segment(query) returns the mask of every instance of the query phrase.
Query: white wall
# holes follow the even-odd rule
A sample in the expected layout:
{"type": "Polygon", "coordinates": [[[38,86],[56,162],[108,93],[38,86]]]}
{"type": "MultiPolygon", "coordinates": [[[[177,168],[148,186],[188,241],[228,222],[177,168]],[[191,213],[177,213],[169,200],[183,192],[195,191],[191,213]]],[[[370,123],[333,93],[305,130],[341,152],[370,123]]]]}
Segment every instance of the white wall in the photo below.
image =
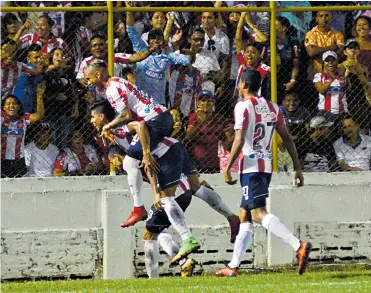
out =
{"type": "MultiPolygon", "coordinates": [[[[132,204],[125,176],[106,176],[100,177],[1,179],[2,275],[3,279],[39,277],[68,276],[72,275],[111,278],[126,278],[144,274],[143,251],[141,236],[144,226],[143,222],[131,228],[123,229],[118,226],[131,212],[132,204]]],[[[358,173],[306,174],[306,187],[300,189],[290,186],[293,178],[286,174],[274,174],[272,182],[268,208],[275,214],[298,236],[309,239],[314,244],[313,261],[324,259],[336,261],[371,259],[371,239],[366,235],[371,233],[371,172],[358,173]]],[[[229,230],[226,220],[196,197],[187,211],[186,216],[194,234],[203,244],[200,253],[193,255],[201,264],[203,269],[214,269],[230,259],[233,247],[229,242],[229,230]]],[[[267,234],[263,228],[256,226],[253,250],[247,253],[243,267],[261,267],[267,265],[280,265],[294,262],[294,254],[289,247],[273,236],[267,234]]],[[[232,187],[224,184],[222,175],[205,175],[204,177],[216,190],[233,210],[238,214],[240,199],[240,189],[237,185],[232,187]]],[[[178,272],[178,268],[168,268],[166,256],[161,255],[163,264],[161,273],[178,272]]],[[[152,194],[147,184],[144,193],[146,207],[152,204],[152,194]]]]}

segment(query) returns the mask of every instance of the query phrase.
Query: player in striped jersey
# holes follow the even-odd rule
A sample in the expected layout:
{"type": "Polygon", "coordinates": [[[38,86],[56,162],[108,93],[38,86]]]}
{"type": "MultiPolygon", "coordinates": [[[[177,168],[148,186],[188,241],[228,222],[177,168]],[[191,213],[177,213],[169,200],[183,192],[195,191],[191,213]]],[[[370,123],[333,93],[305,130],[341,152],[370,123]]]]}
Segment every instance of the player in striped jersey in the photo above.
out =
{"type": "Polygon", "coordinates": [[[253,222],[259,223],[270,232],[277,236],[287,243],[295,250],[299,264],[299,274],[303,273],[306,267],[309,254],[311,250],[311,244],[305,241],[301,241],[292,234],[275,215],[267,213],[266,206],[266,199],[269,194],[268,190],[272,172],[272,139],[275,128],[277,130],[293,161],[295,172],[295,181],[298,187],[304,185],[304,179],[295,146],[287,130],[282,113],[278,105],[257,94],[261,83],[261,77],[258,71],[248,70],[243,73],[239,86],[240,93],[244,99],[237,103],[234,110],[235,118],[235,138],[225,172],[225,181],[229,184],[235,184],[231,177],[230,169],[234,161],[239,157],[241,187],[243,195],[240,208],[240,229],[235,242],[233,256],[229,265],[216,273],[220,276],[236,276],[245,251],[251,243],[253,232],[253,222]]]}
{"type": "MultiPolygon", "coordinates": [[[[229,223],[231,231],[231,243],[234,243],[239,227],[239,219],[225,203],[222,199],[216,192],[209,188],[207,182],[206,184],[201,181],[198,174],[190,175],[188,177],[193,195],[204,201],[212,208],[227,219],[229,223]]],[[[115,114],[113,109],[107,101],[103,101],[94,104],[91,108],[91,122],[100,133],[102,128],[113,120],[115,114]]],[[[110,142],[118,144],[126,153],[128,150],[128,137],[127,135],[128,127],[121,128],[111,129],[112,134],[105,132],[105,135],[110,142]],[[122,141],[118,141],[120,137],[122,141]]],[[[168,141],[174,139],[166,137],[160,142],[161,145],[165,145],[164,140],[168,141]]],[[[132,158],[126,156],[124,162],[124,166],[127,166],[127,159],[131,160],[132,158]]],[[[142,175],[139,169],[139,161],[135,166],[141,176],[142,175]]],[[[134,198],[133,190],[131,187],[131,191],[134,198]]],[[[138,191],[141,192],[141,185],[138,191]]]]}

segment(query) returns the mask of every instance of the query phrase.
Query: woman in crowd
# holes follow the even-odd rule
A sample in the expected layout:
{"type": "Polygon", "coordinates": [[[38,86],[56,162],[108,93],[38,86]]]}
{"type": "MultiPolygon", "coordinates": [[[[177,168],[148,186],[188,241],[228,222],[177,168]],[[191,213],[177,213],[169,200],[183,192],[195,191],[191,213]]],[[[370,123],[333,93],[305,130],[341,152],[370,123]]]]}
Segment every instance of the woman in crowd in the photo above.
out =
{"type": "Polygon", "coordinates": [[[60,48],[54,48],[49,55],[49,65],[44,76],[45,80],[47,81],[45,107],[49,110],[46,114],[46,120],[53,124],[54,132],[54,142],[59,148],[63,148],[67,147],[67,138],[74,125],[73,118],[78,117],[78,101],[75,93],[75,89],[77,82],[73,72],[73,67],[70,59],[66,51],[60,48]]]}
{"type": "Polygon", "coordinates": [[[54,176],[77,175],[98,175],[105,169],[96,149],[92,145],[84,143],[84,137],[83,132],[79,129],[74,129],[71,133],[69,137],[69,148],[65,148],[58,156],[55,163],[54,168],[54,176]]]}
{"type": "Polygon", "coordinates": [[[34,33],[27,34],[21,37],[19,41],[21,48],[25,48],[33,44],[37,44],[41,46],[43,54],[46,55],[53,49],[58,47],[63,49],[68,50],[68,47],[64,40],[55,36],[52,32],[52,28],[54,23],[52,19],[47,15],[43,15],[38,18],[36,24],[36,32],[34,33]]]}
{"type": "Polygon", "coordinates": [[[360,47],[360,52],[358,56],[358,61],[367,68],[367,77],[370,82],[371,80],[371,39],[370,35],[371,27],[371,20],[369,17],[365,16],[361,16],[356,20],[355,25],[355,31],[356,37],[355,39],[358,43],[360,47]]]}
{"type": "Polygon", "coordinates": [[[8,95],[3,101],[1,117],[1,177],[23,177],[27,172],[24,155],[24,145],[26,130],[30,124],[41,120],[44,116],[44,108],[43,97],[45,89],[45,83],[41,83],[37,89],[37,99],[36,112],[31,114],[27,113],[23,113],[22,105],[19,99],[13,95],[8,95]]]}
{"type": "Polygon", "coordinates": [[[20,28],[19,26],[19,22],[17,18],[14,14],[10,13],[7,13],[2,20],[2,24],[1,39],[4,40],[7,38],[11,39],[17,42],[25,30],[29,29],[31,27],[31,23],[27,20],[20,28]]]}

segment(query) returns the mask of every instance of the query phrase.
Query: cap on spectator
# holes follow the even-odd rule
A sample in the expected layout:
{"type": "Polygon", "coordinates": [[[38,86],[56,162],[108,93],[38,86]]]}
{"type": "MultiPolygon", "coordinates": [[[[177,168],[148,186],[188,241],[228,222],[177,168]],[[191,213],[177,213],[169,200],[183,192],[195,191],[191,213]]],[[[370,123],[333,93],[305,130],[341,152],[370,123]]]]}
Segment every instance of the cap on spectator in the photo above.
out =
{"type": "Polygon", "coordinates": [[[310,128],[316,129],[320,127],[330,127],[335,123],[330,121],[329,121],[323,116],[316,116],[311,119],[309,125],[310,128]]]}
{"type": "Polygon", "coordinates": [[[337,56],[336,52],[332,51],[326,51],[324,54],[323,52],[322,59],[324,62],[328,56],[329,57],[330,56],[336,58],[334,59],[338,59],[338,54],[337,56]]]}
{"type": "Polygon", "coordinates": [[[356,48],[360,48],[360,46],[358,42],[354,39],[351,39],[347,40],[347,41],[345,45],[345,48],[355,49],[356,48]]]}
{"type": "Polygon", "coordinates": [[[198,94],[198,98],[201,100],[205,98],[205,97],[208,98],[206,97],[213,99],[213,95],[211,91],[207,90],[203,90],[198,94]]]}

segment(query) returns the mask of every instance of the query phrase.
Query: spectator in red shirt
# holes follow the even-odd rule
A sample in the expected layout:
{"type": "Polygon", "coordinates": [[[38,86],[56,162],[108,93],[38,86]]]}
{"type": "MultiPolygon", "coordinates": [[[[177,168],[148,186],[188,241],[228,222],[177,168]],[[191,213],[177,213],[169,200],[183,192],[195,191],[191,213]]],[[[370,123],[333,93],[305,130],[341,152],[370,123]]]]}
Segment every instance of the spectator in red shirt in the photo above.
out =
{"type": "Polygon", "coordinates": [[[185,141],[193,156],[195,165],[200,173],[216,173],[220,170],[218,154],[218,142],[222,139],[222,135],[227,126],[224,118],[215,112],[214,108],[215,104],[213,95],[210,91],[204,90],[199,93],[197,107],[197,111],[189,115],[189,120],[187,128],[185,141]]]}
{"type": "Polygon", "coordinates": [[[24,155],[24,145],[26,130],[30,124],[41,120],[44,116],[44,109],[43,96],[45,89],[45,83],[39,85],[37,92],[37,108],[36,112],[31,114],[27,113],[23,113],[22,105],[20,101],[16,96],[12,95],[7,96],[3,101],[1,117],[1,177],[23,177],[27,172],[24,155]]]}
{"type": "Polygon", "coordinates": [[[70,134],[69,145],[70,147],[63,150],[58,156],[55,162],[53,176],[76,175],[96,175],[104,170],[104,166],[100,158],[96,149],[92,145],[84,143],[84,136],[81,130],[76,129],[70,134]]]}

